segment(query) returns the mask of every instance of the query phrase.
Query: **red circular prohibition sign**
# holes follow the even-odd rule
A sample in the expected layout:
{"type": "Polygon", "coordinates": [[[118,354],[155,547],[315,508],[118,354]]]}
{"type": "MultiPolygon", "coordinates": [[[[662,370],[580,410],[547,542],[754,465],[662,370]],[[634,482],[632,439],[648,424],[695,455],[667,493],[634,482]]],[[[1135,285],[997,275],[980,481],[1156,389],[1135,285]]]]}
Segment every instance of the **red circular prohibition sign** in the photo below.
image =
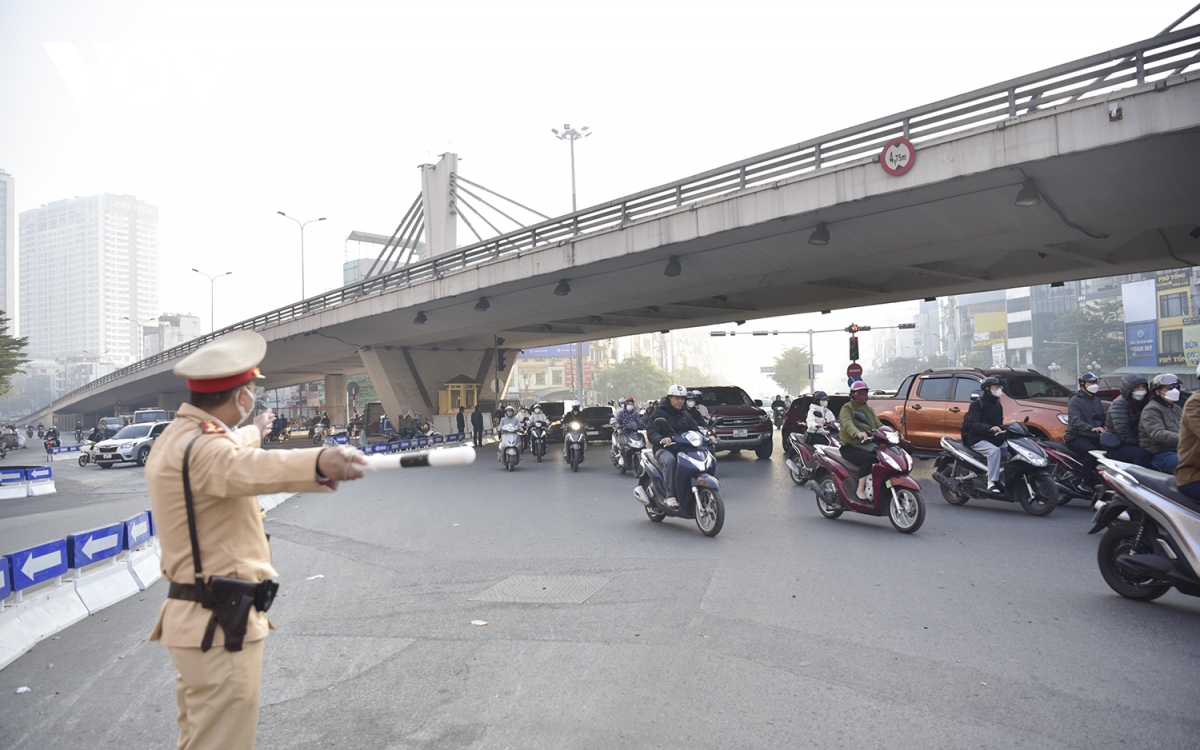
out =
{"type": "Polygon", "coordinates": [[[902,175],[911,169],[915,162],[916,148],[908,138],[898,137],[887,142],[880,153],[880,163],[885,172],[894,176],[902,175]]]}

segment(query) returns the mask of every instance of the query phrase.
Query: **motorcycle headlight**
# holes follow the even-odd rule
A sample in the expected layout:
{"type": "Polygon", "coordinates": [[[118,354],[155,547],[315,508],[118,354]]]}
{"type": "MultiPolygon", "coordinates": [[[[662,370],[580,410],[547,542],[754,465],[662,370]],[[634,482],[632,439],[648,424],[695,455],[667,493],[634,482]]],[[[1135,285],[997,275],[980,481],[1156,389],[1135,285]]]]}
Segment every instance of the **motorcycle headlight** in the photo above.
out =
{"type": "Polygon", "coordinates": [[[897,461],[888,452],[884,451],[880,455],[886,464],[898,471],[903,471],[903,469],[897,461]]]}
{"type": "Polygon", "coordinates": [[[573,430],[577,430],[581,429],[581,423],[577,422],[572,422],[569,427],[573,430]]]}
{"type": "Polygon", "coordinates": [[[900,436],[898,432],[892,431],[886,432],[887,440],[890,444],[897,445],[900,443],[900,436]]]}
{"type": "Polygon", "coordinates": [[[1067,425],[1069,421],[1067,414],[1060,413],[1056,415],[1058,420],[1064,425],[1067,425]]]}
{"type": "Polygon", "coordinates": [[[1047,465],[1047,460],[1046,456],[1040,454],[1015,444],[1010,443],[1009,445],[1016,453],[1033,466],[1041,467],[1047,465]]]}

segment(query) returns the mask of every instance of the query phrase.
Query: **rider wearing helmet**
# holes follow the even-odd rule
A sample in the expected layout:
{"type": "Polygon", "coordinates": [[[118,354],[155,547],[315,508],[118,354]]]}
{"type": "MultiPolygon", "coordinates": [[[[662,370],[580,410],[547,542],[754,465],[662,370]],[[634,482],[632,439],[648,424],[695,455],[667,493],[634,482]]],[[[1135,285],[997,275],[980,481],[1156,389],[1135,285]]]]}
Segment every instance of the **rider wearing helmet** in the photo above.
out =
{"type": "Polygon", "coordinates": [[[867,384],[862,380],[857,380],[850,386],[850,399],[839,412],[838,421],[840,425],[841,456],[859,467],[859,479],[856,496],[860,501],[870,502],[865,493],[867,480],[870,475],[871,467],[878,462],[868,430],[878,430],[882,425],[872,408],[868,406],[869,392],[867,384]],[[865,421],[855,421],[854,414],[861,414],[865,421]]]}
{"type": "Polygon", "coordinates": [[[620,400],[620,409],[616,415],[615,419],[619,429],[630,427],[640,430],[645,428],[642,418],[637,409],[636,402],[632,396],[626,396],[620,400]]]}
{"type": "Polygon", "coordinates": [[[1000,400],[1003,391],[1001,381],[993,376],[987,376],[980,384],[982,392],[981,398],[972,401],[963,420],[962,430],[966,444],[986,458],[987,466],[987,491],[994,493],[1000,493],[999,483],[1003,458],[1003,406],[1000,400]]]}
{"type": "Polygon", "coordinates": [[[1149,385],[1152,398],[1142,412],[1139,422],[1139,445],[1153,454],[1151,461],[1154,468],[1165,473],[1173,473],[1178,463],[1178,446],[1182,409],[1178,404],[1181,394],[1181,385],[1177,376],[1168,373],[1155,376],[1149,385]]]}
{"type": "Polygon", "coordinates": [[[807,441],[810,445],[829,444],[828,437],[820,432],[830,426],[837,427],[835,417],[828,407],[828,395],[823,391],[818,391],[813,394],[806,419],[807,435],[807,441]]]}
{"type": "Polygon", "coordinates": [[[1073,451],[1081,456],[1085,492],[1089,489],[1086,485],[1095,481],[1095,467],[1097,462],[1089,451],[1101,450],[1100,435],[1105,432],[1105,408],[1102,400],[1096,395],[1099,390],[1098,377],[1090,372],[1084,372],[1079,379],[1079,389],[1070,398],[1068,404],[1068,420],[1064,443],[1073,451]]]}
{"type": "Polygon", "coordinates": [[[1141,447],[1138,434],[1141,414],[1148,402],[1148,380],[1143,374],[1126,374],[1121,380],[1120,395],[1115,398],[1108,408],[1105,424],[1106,428],[1121,443],[1107,449],[1107,456],[1112,459],[1141,466],[1145,468],[1153,468],[1151,461],[1152,454],[1141,447]]]}
{"type": "Polygon", "coordinates": [[[578,400],[574,400],[570,403],[571,409],[564,415],[563,422],[570,420],[582,421],[582,417],[580,403],[578,400]]]}
{"type": "Polygon", "coordinates": [[[667,496],[665,503],[673,509],[679,507],[676,497],[676,484],[677,462],[675,437],[689,431],[696,431],[700,429],[686,409],[687,392],[682,385],[677,384],[670,387],[665,398],[651,416],[647,430],[649,441],[657,446],[655,456],[663,471],[667,496]],[[660,418],[665,424],[659,422],[660,418]]]}
{"type": "Polygon", "coordinates": [[[522,422],[517,418],[515,408],[511,405],[507,405],[504,410],[504,415],[500,421],[500,428],[511,425],[516,426],[519,430],[522,422]]]}
{"type": "Polygon", "coordinates": [[[537,425],[548,426],[550,422],[549,417],[543,413],[541,403],[535,403],[532,408],[532,412],[529,418],[531,425],[537,425]]]}
{"type": "Polygon", "coordinates": [[[787,405],[782,396],[777,394],[774,399],[771,405],[773,410],[777,408],[785,409],[787,405]]]}
{"type": "Polygon", "coordinates": [[[697,390],[688,391],[684,407],[699,427],[706,428],[710,425],[706,414],[707,409],[700,404],[700,399],[701,393],[697,390]]]}

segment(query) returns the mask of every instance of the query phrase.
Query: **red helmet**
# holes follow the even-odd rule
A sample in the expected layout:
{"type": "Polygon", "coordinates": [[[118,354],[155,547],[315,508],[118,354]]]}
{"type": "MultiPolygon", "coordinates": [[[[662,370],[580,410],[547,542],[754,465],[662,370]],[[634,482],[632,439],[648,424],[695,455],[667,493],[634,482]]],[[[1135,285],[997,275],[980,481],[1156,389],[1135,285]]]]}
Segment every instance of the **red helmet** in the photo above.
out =
{"type": "Polygon", "coordinates": [[[636,403],[634,398],[631,396],[626,396],[621,399],[621,405],[628,404],[632,404],[636,403]]]}

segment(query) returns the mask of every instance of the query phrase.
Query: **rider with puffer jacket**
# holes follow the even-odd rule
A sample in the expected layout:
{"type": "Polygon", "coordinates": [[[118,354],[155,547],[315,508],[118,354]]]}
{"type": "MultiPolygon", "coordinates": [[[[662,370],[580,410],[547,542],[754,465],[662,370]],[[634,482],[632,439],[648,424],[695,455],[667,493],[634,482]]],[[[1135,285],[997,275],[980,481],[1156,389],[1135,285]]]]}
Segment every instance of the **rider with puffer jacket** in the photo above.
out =
{"type": "Polygon", "coordinates": [[[663,471],[666,491],[668,496],[665,501],[670,508],[679,508],[675,494],[676,490],[677,452],[681,447],[673,441],[675,437],[689,431],[699,431],[700,427],[695,422],[686,409],[687,391],[679,384],[670,387],[668,394],[653,413],[648,421],[647,433],[650,441],[655,447],[655,457],[663,471]],[[661,419],[666,421],[665,426],[657,422],[661,419]]]}
{"type": "Polygon", "coordinates": [[[1151,462],[1152,454],[1139,445],[1138,429],[1142,411],[1148,403],[1148,382],[1145,376],[1138,374],[1127,374],[1122,379],[1120,385],[1120,394],[1109,406],[1106,417],[1106,428],[1120,440],[1121,445],[1107,450],[1107,456],[1115,460],[1131,463],[1147,468],[1153,468],[1151,462]]]}

